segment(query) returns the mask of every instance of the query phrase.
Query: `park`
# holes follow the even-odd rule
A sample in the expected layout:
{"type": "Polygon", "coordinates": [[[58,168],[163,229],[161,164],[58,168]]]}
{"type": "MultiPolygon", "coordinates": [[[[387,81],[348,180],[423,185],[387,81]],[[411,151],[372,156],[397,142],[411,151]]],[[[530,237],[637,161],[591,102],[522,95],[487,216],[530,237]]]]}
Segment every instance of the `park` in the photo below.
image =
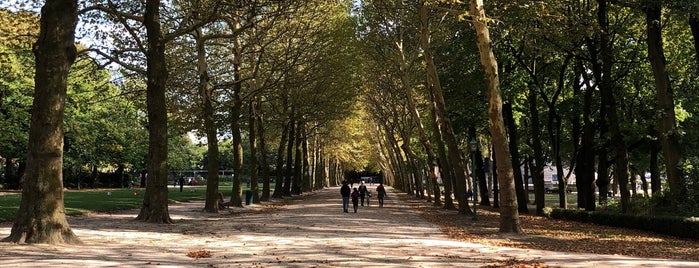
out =
{"type": "Polygon", "coordinates": [[[14,0],[0,3],[0,179],[0,266],[28,266],[305,267],[364,266],[397,267],[640,267],[697,267],[699,257],[699,98],[699,5],[685,1],[551,1],[351,0],[236,0],[138,1],[14,0]],[[387,188],[386,207],[376,206],[378,189],[387,188]],[[357,212],[339,207],[351,199],[357,212]]]}

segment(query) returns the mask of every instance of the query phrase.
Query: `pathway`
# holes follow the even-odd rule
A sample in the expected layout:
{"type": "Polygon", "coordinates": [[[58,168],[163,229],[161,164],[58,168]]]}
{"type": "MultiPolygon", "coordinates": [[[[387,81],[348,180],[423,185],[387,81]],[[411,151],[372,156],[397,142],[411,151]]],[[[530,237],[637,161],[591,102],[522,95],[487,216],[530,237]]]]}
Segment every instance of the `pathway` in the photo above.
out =
{"type": "MultiPolygon", "coordinates": [[[[169,225],[149,224],[133,221],[139,210],[133,210],[68,218],[71,226],[85,244],[78,246],[23,245],[0,243],[0,267],[142,267],[146,266],[171,267],[431,267],[505,267],[512,259],[542,263],[551,267],[699,267],[697,262],[642,259],[621,256],[565,253],[509,248],[497,248],[451,240],[441,233],[438,227],[425,221],[404,205],[391,192],[384,208],[377,207],[375,198],[370,207],[360,207],[358,213],[342,213],[338,188],[331,188],[312,193],[296,199],[287,199],[288,205],[272,209],[258,205],[227,210],[216,216],[201,212],[202,202],[181,203],[170,205],[170,214],[177,224],[169,225]],[[199,259],[186,256],[195,252],[211,256],[199,259]]],[[[9,235],[10,226],[4,223],[0,228],[0,238],[9,235]]]]}

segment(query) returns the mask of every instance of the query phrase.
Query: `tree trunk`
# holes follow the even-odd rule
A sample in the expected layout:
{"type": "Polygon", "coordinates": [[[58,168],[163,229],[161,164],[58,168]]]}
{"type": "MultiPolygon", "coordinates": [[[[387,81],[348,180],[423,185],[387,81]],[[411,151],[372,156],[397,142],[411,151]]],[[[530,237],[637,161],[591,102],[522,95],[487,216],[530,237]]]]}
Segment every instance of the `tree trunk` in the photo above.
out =
{"type": "Polygon", "coordinates": [[[146,6],[144,16],[144,24],[146,29],[148,44],[148,49],[146,53],[147,69],[147,105],[149,140],[149,147],[146,189],[145,191],[143,205],[136,219],[138,220],[156,223],[172,223],[168,209],[168,178],[167,165],[168,151],[166,87],[168,76],[165,54],[165,42],[161,30],[159,9],[160,5],[160,0],[146,0],[146,6]]]}
{"type": "Polygon", "coordinates": [[[526,200],[526,194],[524,187],[524,183],[520,166],[520,160],[519,151],[517,146],[518,140],[516,125],[514,121],[513,113],[511,104],[507,103],[503,105],[504,119],[507,125],[507,129],[509,130],[509,147],[511,154],[511,163],[512,161],[514,179],[516,195],[519,213],[529,213],[526,200]]]}
{"type": "Polygon", "coordinates": [[[537,100],[537,92],[531,85],[528,94],[529,109],[531,125],[531,143],[533,154],[533,163],[531,167],[532,182],[534,186],[534,192],[536,208],[536,215],[543,215],[544,211],[543,210],[545,206],[545,193],[544,172],[545,162],[542,146],[540,128],[541,130],[537,100]]]}
{"type": "Polygon", "coordinates": [[[650,158],[650,166],[649,170],[651,177],[651,195],[661,195],[661,189],[660,172],[658,164],[659,158],[660,143],[656,140],[651,141],[650,158]]]}
{"type": "Polygon", "coordinates": [[[444,189],[444,209],[457,209],[453,202],[452,196],[453,190],[453,171],[447,157],[442,133],[437,115],[436,107],[436,103],[434,100],[434,95],[430,93],[431,97],[430,113],[431,115],[432,131],[436,143],[438,156],[439,170],[439,174],[441,177],[444,189]]]}
{"type": "Polygon", "coordinates": [[[283,176],[284,178],[282,190],[282,196],[291,196],[291,191],[293,171],[293,153],[294,143],[296,139],[296,122],[294,119],[294,107],[292,110],[290,117],[288,140],[286,146],[286,164],[283,176]]]}
{"type": "MultiPolygon", "coordinates": [[[[446,111],[446,105],[442,94],[442,90],[433,59],[431,47],[423,44],[423,54],[426,65],[427,80],[429,89],[433,95],[437,109],[437,115],[440,120],[441,125],[448,150],[447,152],[449,161],[453,170],[454,176],[454,193],[458,201],[460,214],[470,214],[471,210],[466,195],[466,175],[463,161],[461,157],[456,138],[446,111]]],[[[420,0],[421,5],[426,5],[425,0],[420,0]]]]}
{"type": "Polygon", "coordinates": [[[263,184],[262,194],[260,198],[261,201],[270,201],[270,171],[268,161],[266,141],[264,129],[264,119],[262,113],[256,115],[256,118],[258,130],[257,134],[259,142],[260,159],[260,163],[261,167],[263,184]]]}
{"type": "Polygon", "coordinates": [[[65,0],[47,0],[41,11],[39,38],[34,45],[33,50],[35,57],[35,88],[29,137],[27,168],[21,183],[22,193],[19,210],[9,236],[2,241],[19,243],[80,244],[81,242],[70,228],[65,215],[62,171],[63,167],[63,126],[68,73],[77,55],[74,39],[77,20],[77,1],[65,0]]]}
{"type": "MultiPolygon", "coordinates": [[[[403,79],[403,87],[407,94],[406,98],[408,102],[408,109],[409,109],[418,131],[419,136],[427,157],[429,173],[429,179],[435,188],[434,193],[435,197],[434,206],[441,206],[441,199],[438,186],[439,174],[439,169],[435,154],[428,136],[427,135],[412,95],[412,89],[406,83],[405,79],[403,79]]],[[[421,36],[421,47],[431,47],[430,38],[429,20],[427,12],[428,8],[423,2],[420,6],[421,36]]],[[[402,70],[406,70],[408,68],[401,68],[402,70]]]]}
{"type": "Polygon", "coordinates": [[[273,198],[281,198],[283,195],[283,188],[284,174],[282,170],[284,166],[284,148],[285,148],[289,138],[289,128],[293,121],[290,120],[283,125],[281,131],[281,135],[279,145],[277,151],[277,159],[275,169],[275,187],[274,191],[272,195],[273,198]]]}
{"type": "Polygon", "coordinates": [[[304,124],[302,120],[297,121],[296,133],[294,143],[294,154],[293,173],[292,190],[292,194],[299,195],[302,193],[303,166],[302,157],[302,138],[304,129],[303,128],[304,124]]]}
{"type": "Polygon", "coordinates": [[[483,0],[470,0],[470,13],[472,17],[472,22],[476,30],[481,64],[483,65],[487,83],[489,108],[490,128],[494,150],[496,154],[497,163],[498,183],[501,192],[500,211],[500,232],[515,233],[521,233],[522,230],[518,216],[518,206],[515,191],[513,168],[510,159],[510,154],[506,139],[502,114],[502,103],[501,94],[499,86],[498,67],[492,48],[486,17],[483,5],[483,0]]]}
{"type": "Polygon", "coordinates": [[[259,158],[257,154],[259,149],[257,147],[258,143],[257,139],[258,137],[256,121],[257,105],[255,98],[251,98],[249,102],[249,111],[248,120],[249,133],[250,153],[250,171],[251,175],[250,182],[250,189],[252,192],[253,203],[258,204],[260,203],[260,196],[258,186],[258,164],[259,158]]]}
{"type": "Polygon", "coordinates": [[[695,58],[697,62],[697,68],[699,68],[699,15],[695,14],[690,14],[689,21],[689,23],[691,31],[693,37],[693,41],[695,50],[695,58]]]}
{"type": "Polygon", "coordinates": [[[648,39],[648,57],[652,68],[656,89],[659,133],[659,137],[662,147],[667,174],[667,179],[670,191],[670,200],[674,206],[680,205],[687,196],[687,189],[685,184],[685,180],[680,162],[683,154],[683,149],[680,144],[679,139],[679,134],[676,125],[674,107],[674,94],[667,70],[662,40],[661,21],[661,14],[662,8],[660,2],[649,2],[647,7],[645,8],[648,39]]]}
{"type": "Polygon", "coordinates": [[[217,131],[214,118],[215,114],[213,90],[210,84],[210,78],[208,72],[208,67],[205,42],[200,28],[195,31],[195,37],[197,49],[197,58],[198,64],[197,66],[199,78],[199,94],[203,111],[204,127],[207,139],[207,143],[208,163],[207,167],[208,173],[206,185],[206,197],[204,210],[207,212],[218,213],[218,192],[219,180],[218,176],[219,162],[219,155],[217,131]]]}
{"type": "Polygon", "coordinates": [[[303,135],[301,136],[302,160],[302,191],[306,192],[310,192],[313,188],[313,184],[312,177],[309,173],[309,158],[308,141],[307,136],[308,138],[308,133],[306,133],[306,128],[304,123],[303,132],[302,130],[303,135]]]}
{"type": "MultiPolygon", "coordinates": [[[[579,152],[579,160],[578,168],[585,183],[581,185],[579,178],[576,176],[576,183],[578,188],[579,196],[581,187],[584,188],[583,201],[585,209],[589,211],[595,210],[595,183],[598,185],[600,202],[605,204],[607,196],[606,190],[609,184],[608,180],[601,180],[595,177],[595,152],[594,148],[595,142],[595,126],[591,119],[592,111],[593,90],[588,90],[583,91],[583,98],[582,113],[583,121],[581,138],[579,152]]],[[[575,68],[576,76],[584,71],[582,63],[578,61],[575,68]]],[[[573,84],[577,91],[583,90],[578,82],[573,84]]]]}
{"type": "Polygon", "coordinates": [[[621,196],[622,212],[628,211],[630,198],[628,188],[628,181],[629,177],[628,170],[628,156],[626,150],[626,145],[621,132],[617,112],[617,106],[614,94],[614,85],[612,79],[613,61],[612,42],[609,33],[609,25],[607,9],[607,0],[598,0],[598,22],[600,25],[600,31],[601,45],[600,49],[601,63],[601,72],[596,72],[596,78],[599,82],[599,88],[604,106],[601,108],[607,111],[607,121],[608,125],[614,152],[615,174],[615,179],[619,184],[621,196]]]}

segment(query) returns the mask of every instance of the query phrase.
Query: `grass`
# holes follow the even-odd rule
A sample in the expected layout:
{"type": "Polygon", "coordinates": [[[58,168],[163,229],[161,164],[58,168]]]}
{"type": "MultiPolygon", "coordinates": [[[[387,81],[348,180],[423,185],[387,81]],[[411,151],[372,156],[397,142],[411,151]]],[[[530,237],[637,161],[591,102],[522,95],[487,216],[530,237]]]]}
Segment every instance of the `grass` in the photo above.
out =
{"type": "MultiPolygon", "coordinates": [[[[77,215],[94,212],[103,212],[130,209],[140,207],[143,202],[143,194],[146,189],[140,188],[132,189],[101,189],[79,190],[69,190],[64,193],[64,202],[67,215],[77,215]]],[[[171,202],[185,202],[193,200],[202,200],[205,198],[206,186],[186,186],[183,192],[179,192],[179,187],[175,188],[169,187],[168,198],[171,202]]],[[[0,195],[0,222],[5,222],[14,220],[19,209],[21,194],[9,194],[7,195],[0,195]]],[[[227,197],[231,195],[231,188],[229,185],[219,186],[219,191],[223,193],[227,197]]],[[[248,188],[244,183],[243,191],[248,188]]],[[[274,189],[274,185],[271,185],[271,189],[274,189]]],[[[259,188],[261,191],[262,187],[260,184],[259,188]]]]}

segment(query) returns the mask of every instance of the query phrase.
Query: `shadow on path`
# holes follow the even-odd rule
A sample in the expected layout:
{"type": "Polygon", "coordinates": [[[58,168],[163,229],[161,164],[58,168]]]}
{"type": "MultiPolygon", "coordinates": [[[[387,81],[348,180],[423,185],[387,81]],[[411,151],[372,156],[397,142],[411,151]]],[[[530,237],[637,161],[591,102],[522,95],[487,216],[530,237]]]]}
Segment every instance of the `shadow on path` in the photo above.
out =
{"type": "MultiPolygon", "coordinates": [[[[40,267],[140,267],[154,265],[161,267],[353,267],[358,266],[381,267],[455,267],[474,266],[507,267],[514,263],[544,264],[550,267],[671,267],[699,267],[699,263],[631,258],[621,256],[563,253],[523,249],[495,248],[483,245],[453,241],[442,234],[438,227],[417,216],[412,209],[404,205],[389,189],[389,196],[383,208],[378,207],[374,197],[370,206],[360,207],[357,213],[342,213],[339,188],[330,188],[284,200],[285,206],[256,205],[226,210],[219,214],[202,213],[203,202],[178,203],[170,206],[170,213],[176,223],[171,225],[158,225],[133,221],[139,210],[132,210],[68,218],[71,226],[85,244],[79,246],[21,245],[0,242],[0,267],[25,266],[40,267]],[[210,258],[191,258],[186,255],[192,252],[209,252],[210,258]]],[[[0,226],[0,237],[9,236],[10,226],[0,226]]]]}

